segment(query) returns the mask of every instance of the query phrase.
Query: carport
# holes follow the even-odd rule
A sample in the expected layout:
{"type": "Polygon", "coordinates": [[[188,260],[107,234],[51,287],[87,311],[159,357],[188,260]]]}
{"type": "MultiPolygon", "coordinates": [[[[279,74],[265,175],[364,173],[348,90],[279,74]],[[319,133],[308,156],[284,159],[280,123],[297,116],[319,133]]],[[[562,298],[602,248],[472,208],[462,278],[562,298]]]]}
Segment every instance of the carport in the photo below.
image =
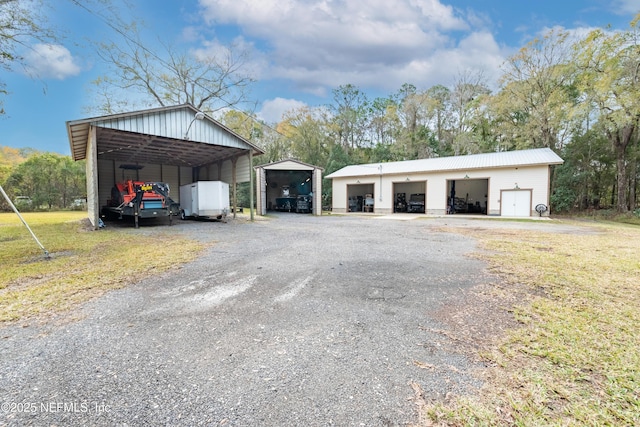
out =
{"type": "Polygon", "coordinates": [[[323,168],[292,159],[287,159],[255,167],[256,173],[257,203],[257,213],[265,216],[267,211],[277,211],[311,213],[315,215],[321,215],[322,176],[323,168]]]}
{"type": "Polygon", "coordinates": [[[189,104],[175,106],[165,107],[70,121],[66,122],[72,157],[75,161],[86,160],[87,197],[88,215],[93,227],[98,228],[101,205],[105,204],[115,183],[125,179],[163,182],[169,184],[172,199],[179,202],[179,186],[199,181],[226,181],[232,190],[231,205],[235,208],[237,204],[236,183],[250,182],[250,198],[253,205],[253,192],[251,176],[251,165],[253,156],[263,154],[262,150],[214,119],[189,104]]]}

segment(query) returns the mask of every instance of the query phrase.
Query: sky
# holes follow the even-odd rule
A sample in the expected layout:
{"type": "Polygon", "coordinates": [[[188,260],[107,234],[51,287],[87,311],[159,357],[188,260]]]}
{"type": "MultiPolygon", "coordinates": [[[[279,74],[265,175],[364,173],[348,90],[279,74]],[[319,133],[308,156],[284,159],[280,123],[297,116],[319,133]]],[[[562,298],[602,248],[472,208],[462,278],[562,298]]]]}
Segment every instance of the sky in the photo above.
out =
{"type": "MultiPolygon", "coordinates": [[[[271,124],[278,122],[285,111],[305,106],[315,107],[332,103],[332,91],[342,85],[352,84],[372,98],[394,95],[405,82],[424,90],[439,83],[448,87],[464,72],[481,72],[490,87],[496,88],[504,61],[533,39],[556,27],[582,34],[594,28],[626,29],[640,9],[639,0],[138,0],[125,7],[124,0],[111,0],[125,20],[139,22],[150,49],[156,50],[161,42],[191,54],[219,51],[226,46],[239,46],[250,52],[244,70],[254,78],[245,108],[254,110],[259,118],[271,124]]],[[[48,22],[62,37],[54,44],[27,43],[23,54],[26,66],[9,71],[0,69],[0,78],[10,93],[4,97],[5,116],[0,116],[0,145],[70,154],[66,122],[94,116],[86,108],[96,103],[91,81],[107,74],[107,68],[97,55],[95,43],[118,39],[116,33],[98,16],[101,10],[100,2],[86,3],[90,11],[67,0],[46,0],[48,22]]]]}

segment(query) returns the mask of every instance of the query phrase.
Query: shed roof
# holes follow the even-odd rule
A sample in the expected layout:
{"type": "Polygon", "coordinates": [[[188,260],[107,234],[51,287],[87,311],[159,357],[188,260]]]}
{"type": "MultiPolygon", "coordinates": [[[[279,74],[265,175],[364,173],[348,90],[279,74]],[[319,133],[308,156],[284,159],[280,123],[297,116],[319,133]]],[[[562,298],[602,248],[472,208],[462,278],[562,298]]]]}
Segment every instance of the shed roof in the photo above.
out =
{"type": "Polygon", "coordinates": [[[66,123],[73,160],[85,160],[90,126],[96,127],[98,157],[102,159],[124,160],[132,162],[196,167],[213,163],[237,156],[251,149],[254,154],[264,154],[262,150],[206,114],[202,120],[194,119],[199,110],[189,104],[178,105],[70,121],[66,123]]]}
{"type": "Polygon", "coordinates": [[[427,172],[435,172],[480,169],[561,164],[565,161],[549,148],[534,149],[458,156],[443,157],[395,162],[363,164],[347,166],[333,173],[326,176],[326,178],[335,178],[376,175],[374,176],[427,172]]]}
{"type": "Polygon", "coordinates": [[[282,160],[261,165],[255,167],[255,169],[261,168],[267,170],[313,170],[318,169],[324,172],[324,169],[318,166],[316,166],[290,158],[282,160]]]}

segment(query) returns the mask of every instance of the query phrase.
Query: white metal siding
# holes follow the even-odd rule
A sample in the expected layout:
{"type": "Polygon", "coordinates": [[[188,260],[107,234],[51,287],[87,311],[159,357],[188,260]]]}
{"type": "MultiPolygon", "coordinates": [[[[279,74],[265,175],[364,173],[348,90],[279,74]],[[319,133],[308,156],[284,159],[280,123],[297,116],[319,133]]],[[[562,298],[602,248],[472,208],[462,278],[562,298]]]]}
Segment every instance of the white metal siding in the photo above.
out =
{"type": "Polygon", "coordinates": [[[209,164],[208,169],[209,179],[219,181],[220,179],[220,168],[218,163],[215,163],[210,165],[209,164]]]}
{"type": "MultiPolygon", "coordinates": [[[[228,160],[222,163],[221,172],[221,181],[223,181],[229,183],[233,183],[233,172],[232,161],[228,160]]],[[[239,182],[241,181],[236,181],[239,182]]]]}
{"type": "Polygon", "coordinates": [[[178,166],[161,165],[161,172],[160,181],[168,184],[169,186],[171,199],[179,203],[179,177],[178,166]]]}
{"type": "Polygon", "coordinates": [[[156,182],[161,181],[161,166],[157,164],[142,164],[143,168],[139,172],[139,180],[142,181],[156,182]]]}
{"type": "Polygon", "coordinates": [[[179,174],[179,183],[180,187],[182,185],[189,184],[193,182],[193,178],[192,173],[193,173],[192,168],[188,167],[180,167],[179,174]]]}
{"type": "Polygon", "coordinates": [[[314,192],[313,197],[313,215],[322,215],[322,169],[315,169],[313,173],[313,188],[314,192]]]}
{"type": "Polygon", "coordinates": [[[98,159],[97,166],[97,171],[99,178],[99,192],[98,190],[99,204],[100,208],[106,205],[107,201],[111,196],[111,190],[115,183],[115,179],[114,162],[110,160],[104,160],[98,159]]]}
{"type": "Polygon", "coordinates": [[[250,173],[252,165],[250,165],[248,152],[247,155],[238,158],[237,163],[237,182],[239,183],[248,182],[251,178],[250,173]]]}
{"type": "Polygon", "coordinates": [[[343,213],[347,212],[347,186],[351,180],[346,179],[334,178],[332,181],[332,211],[339,213],[343,213]]]}
{"type": "Polygon", "coordinates": [[[195,114],[189,109],[176,109],[178,110],[149,112],[130,116],[123,116],[95,121],[95,125],[101,127],[149,135],[154,135],[183,140],[186,136],[188,140],[229,147],[244,149],[248,148],[247,144],[231,133],[220,124],[209,117],[202,120],[194,120],[195,114]]]}
{"type": "Polygon", "coordinates": [[[548,205],[549,195],[549,165],[540,166],[496,169],[485,169],[454,172],[443,171],[426,173],[382,175],[382,186],[380,186],[380,176],[343,177],[333,178],[332,183],[332,209],[337,212],[347,212],[347,185],[356,185],[360,183],[375,183],[375,212],[380,213],[388,213],[393,212],[393,183],[405,182],[409,183],[426,181],[426,204],[429,214],[445,214],[447,199],[447,180],[487,179],[489,184],[487,198],[489,215],[500,215],[501,211],[500,204],[501,190],[531,189],[531,207],[541,203],[548,205]],[[382,200],[380,200],[380,188],[382,188],[382,200]]]}
{"type": "Polygon", "coordinates": [[[256,187],[258,194],[257,200],[256,211],[259,215],[266,215],[267,198],[266,183],[266,173],[263,167],[256,170],[256,187]]]}
{"type": "Polygon", "coordinates": [[[287,160],[271,164],[263,165],[264,169],[269,170],[306,170],[311,171],[315,169],[314,167],[309,165],[303,164],[297,161],[287,160]]]}

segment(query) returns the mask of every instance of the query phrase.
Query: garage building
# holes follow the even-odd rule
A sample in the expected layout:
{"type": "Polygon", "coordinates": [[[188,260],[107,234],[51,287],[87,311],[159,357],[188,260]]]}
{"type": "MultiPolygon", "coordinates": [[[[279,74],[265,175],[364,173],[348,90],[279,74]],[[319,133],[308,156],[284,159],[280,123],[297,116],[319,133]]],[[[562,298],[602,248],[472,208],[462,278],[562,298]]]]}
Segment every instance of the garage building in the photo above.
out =
{"type": "Polygon", "coordinates": [[[549,148],[535,149],[404,161],[347,166],[327,176],[332,182],[333,197],[332,210],[337,213],[356,212],[374,212],[380,214],[388,214],[412,211],[435,215],[454,213],[494,215],[514,217],[528,217],[539,214],[535,206],[544,205],[544,215],[548,215],[551,166],[562,164],[563,160],[549,148]]]}
{"type": "MultiPolygon", "coordinates": [[[[251,182],[251,165],[253,156],[263,154],[262,150],[220,123],[189,104],[179,105],[71,121],[66,123],[73,160],[86,160],[88,216],[94,227],[98,227],[101,207],[106,204],[116,183],[128,180],[161,182],[169,184],[171,198],[179,203],[179,186],[199,181],[222,181],[229,184],[232,192],[232,207],[236,206],[235,183],[251,182]]],[[[253,188],[250,193],[253,200],[253,188]]]]}
{"type": "Polygon", "coordinates": [[[324,169],[293,159],[288,159],[254,167],[256,172],[257,204],[257,214],[266,215],[267,211],[280,211],[313,213],[315,215],[321,215],[322,173],[324,169]]]}

